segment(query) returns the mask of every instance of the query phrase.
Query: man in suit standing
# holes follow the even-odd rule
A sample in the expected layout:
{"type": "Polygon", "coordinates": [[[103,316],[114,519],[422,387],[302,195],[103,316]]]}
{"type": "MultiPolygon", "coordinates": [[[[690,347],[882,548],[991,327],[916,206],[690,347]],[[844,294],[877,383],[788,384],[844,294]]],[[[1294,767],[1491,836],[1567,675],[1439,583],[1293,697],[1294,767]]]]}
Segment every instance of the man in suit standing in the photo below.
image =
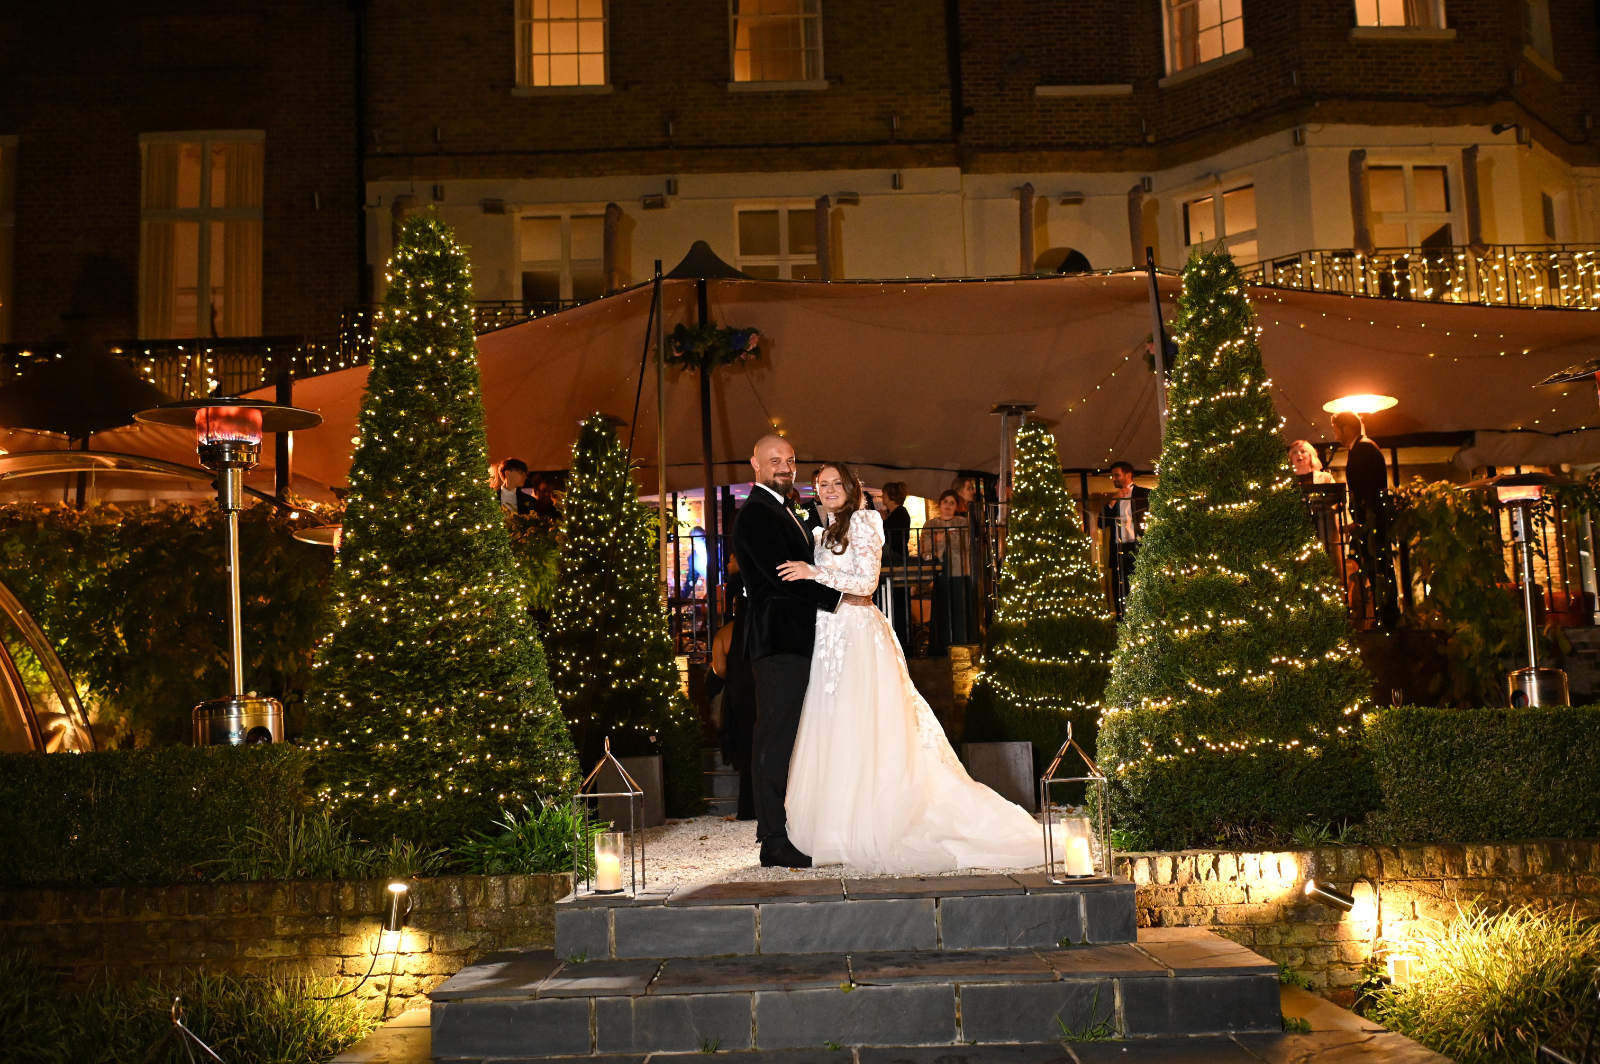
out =
{"type": "Polygon", "coordinates": [[[1118,460],[1109,468],[1114,491],[1100,515],[1098,525],[1106,531],[1108,567],[1111,575],[1115,613],[1120,618],[1123,614],[1139,541],[1143,535],[1149,508],[1149,489],[1134,483],[1134,467],[1129,462],[1118,460]]]}
{"type": "Polygon", "coordinates": [[[810,857],[798,851],[788,839],[785,805],[789,765],[809,677],[817,610],[833,611],[844,601],[869,602],[857,596],[848,596],[810,580],[782,581],[777,568],[783,561],[812,561],[813,540],[788,500],[795,473],[795,451],[784,438],[769,434],[756,442],[751,460],[756,479],[749,497],[739,511],[733,534],[733,548],[746,588],[747,610],[744,622],[747,654],[754,672],[756,711],[752,765],[760,859],[763,866],[810,867],[810,857]]]}

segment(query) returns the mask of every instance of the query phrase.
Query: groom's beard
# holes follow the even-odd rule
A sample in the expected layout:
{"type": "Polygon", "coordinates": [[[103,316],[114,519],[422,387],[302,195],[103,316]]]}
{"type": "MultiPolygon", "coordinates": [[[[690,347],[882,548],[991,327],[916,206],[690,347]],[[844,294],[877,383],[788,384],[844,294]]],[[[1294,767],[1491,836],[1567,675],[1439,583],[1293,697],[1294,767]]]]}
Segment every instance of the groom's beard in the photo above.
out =
{"type": "Polygon", "coordinates": [[[793,487],[794,478],[792,474],[780,474],[767,481],[763,481],[763,485],[776,493],[781,497],[787,498],[788,492],[793,487]]]}

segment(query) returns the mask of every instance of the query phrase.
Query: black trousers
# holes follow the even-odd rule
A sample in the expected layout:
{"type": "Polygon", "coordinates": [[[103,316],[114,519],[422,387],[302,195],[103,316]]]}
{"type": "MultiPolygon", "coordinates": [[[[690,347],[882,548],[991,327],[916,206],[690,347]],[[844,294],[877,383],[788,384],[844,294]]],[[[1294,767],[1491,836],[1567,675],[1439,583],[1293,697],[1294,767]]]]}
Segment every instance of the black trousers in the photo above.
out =
{"type": "Polygon", "coordinates": [[[756,713],[752,765],[758,841],[764,844],[787,841],[785,801],[790,762],[811,668],[811,657],[791,654],[777,654],[752,661],[756,684],[756,713]]]}

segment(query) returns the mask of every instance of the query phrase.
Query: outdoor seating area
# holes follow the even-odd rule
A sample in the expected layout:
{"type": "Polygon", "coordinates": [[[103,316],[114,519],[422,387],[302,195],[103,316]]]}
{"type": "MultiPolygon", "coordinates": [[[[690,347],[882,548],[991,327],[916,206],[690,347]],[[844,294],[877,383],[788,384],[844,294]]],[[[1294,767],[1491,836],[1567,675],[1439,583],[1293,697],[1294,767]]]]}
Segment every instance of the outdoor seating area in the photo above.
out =
{"type": "MultiPolygon", "coordinates": [[[[14,767],[0,781],[0,844],[20,856],[0,882],[0,924],[26,948],[0,970],[0,995],[42,979],[99,1018],[179,984],[216,1008],[161,1035],[216,1040],[262,979],[307,976],[279,1023],[320,1033],[302,1059],[326,1059],[412,1004],[428,1003],[429,1055],[439,1059],[702,1052],[970,1052],[972,1046],[1088,1062],[1097,1051],[1206,1046],[1198,1061],[1342,1048],[1325,1029],[1287,1020],[1291,990],[1310,988],[1403,1059],[1465,1059],[1512,1024],[1527,1049],[1571,1046],[1600,956],[1598,693],[1566,679],[1595,614],[1591,490],[1583,461],[1428,462],[1379,426],[1413,416],[1408,399],[1337,410],[1311,470],[1297,473],[1253,332],[1251,299],[1226,255],[1197,258],[1173,288],[1174,376],[1141,378],[1127,440],[1159,440],[1147,469],[1118,458],[1074,466],[1100,444],[1018,402],[974,403],[965,417],[1000,439],[945,438],[954,469],[935,465],[915,433],[859,437],[860,461],[797,456],[758,402],[739,425],[794,468],[789,499],[713,425],[702,396],[779,359],[783,318],[680,332],[651,392],[636,364],[635,418],[589,410],[555,442],[495,404],[531,372],[566,374],[577,392],[601,378],[557,341],[535,372],[515,331],[631,322],[642,291],[478,337],[463,304],[462,252],[436,217],[417,219],[370,366],[295,379],[282,395],[196,397],[134,411],[141,428],[95,427],[174,467],[179,440],[214,476],[215,501],[140,505],[135,466],[28,465],[0,456],[0,558],[5,562],[5,744],[14,767]],[[763,695],[756,668],[762,588],[739,572],[741,510],[766,503],[799,536],[849,520],[869,583],[830,588],[818,554],[784,561],[838,611],[871,605],[873,646],[901,677],[867,676],[879,716],[892,690],[930,763],[1003,806],[1021,841],[1008,867],[972,868],[946,856],[884,869],[774,855],[756,825],[763,695]],[[1464,981],[1495,1008],[1491,1027],[1445,1000],[1464,981]],[[300,477],[342,488],[328,500],[262,489],[300,477]],[[112,971],[133,997],[72,989],[93,971],[112,971]],[[1472,970],[1461,954],[1512,939],[1493,971],[1472,970]],[[1555,973],[1538,1002],[1504,991],[1536,973],[1555,973]],[[149,951],[109,943],[168,937],[194,944],[149,951]]],[[[914,795],[919,771],[902,771],[870,801],[877,817],[914,795]]]]}

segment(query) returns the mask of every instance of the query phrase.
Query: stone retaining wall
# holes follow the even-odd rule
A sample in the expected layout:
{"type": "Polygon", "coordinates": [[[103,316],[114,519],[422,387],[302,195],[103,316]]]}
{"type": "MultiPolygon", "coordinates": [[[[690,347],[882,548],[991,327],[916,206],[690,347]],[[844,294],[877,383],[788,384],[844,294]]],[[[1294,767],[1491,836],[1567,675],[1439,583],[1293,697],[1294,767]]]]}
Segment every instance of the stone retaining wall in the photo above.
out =
{"type": "Polygon", "coordinates": [[[153,976],[202,969],[209,972],[266,975],[304,974],[339,978],[351,984],[372,969],[373,975],[355,996],[384,1001],[390,1014],[489,950],[514,946],[551,947],[554,941],[554,902],[572,890],[570,875],[439,876],[410,882],[413,909],[405,930],[397,935],[380,931],[387,895],[384,881],[195,884],[143,887],[0,891],[0,945],[30,949],[40,961],[82,979],[103,972],[128,976],[153,976]]]}
{"type": "Polygon", "coordinates": [[[1336,1001],[1350,1004],[1368,959],[1382,959],[1385,949],[1401,946],[1418,920],[1453,917],[1458,903],[1480,898],[1497,905],[1574,906],[1582,913],[1600,916],[1600,841],[1551,840],[1515,843],[1329,847],[1306,851],[1267,853],[1192,851],[1123,854],[1116,857],[1117,873],[1135,881],[1139,926],[1204,926],[1306,976],[1313,988],[1336,1001]],[[1357,905],[1349,914],[1306,899],[1301,891],[1307,878],[1315,877],[1355,896],[1357,905]]]}

